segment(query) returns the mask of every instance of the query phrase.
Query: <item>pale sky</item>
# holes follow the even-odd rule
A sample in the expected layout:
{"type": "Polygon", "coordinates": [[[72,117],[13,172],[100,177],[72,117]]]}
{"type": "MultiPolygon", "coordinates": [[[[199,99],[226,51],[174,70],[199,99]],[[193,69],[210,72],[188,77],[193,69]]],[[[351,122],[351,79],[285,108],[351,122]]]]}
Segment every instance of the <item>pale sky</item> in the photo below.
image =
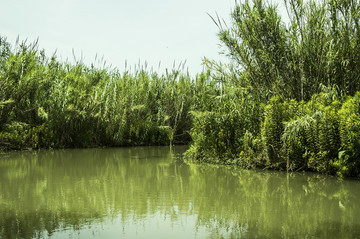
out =
{"type": "Polygon", "coordinates": [[[78,60],[83,55],[83,62],[88,65],[95,62],[95,55],[106,60],[106,65],[116,67],[122,72],[125,68],[125,60],[131,66],[138,65],[139,59],[143,66],[145,61],[156,71],[161,71],[165,68],[171,69],[174,61],[178,64],[186,60],[186,67],[192,75],[201,72],[203,57],[224,61],[227,59],[219,55],[219,41],[216,35],[219,30],[207,14],[215,16],[217,14],[227,22],[229,22],[231,10],[235,5],[234,0],[121,0],[5,0],[1,0],[0,29],[0,35],[5,36],[10,43],[14,46],[18,35],[21,40],[35,41],[39,37],[39,48],[45,50],[49,57],[55,50],[59,60],[73,62],[73,49],[78,60]],[[157,68],[161,61],[161,70],[157,68]]]}

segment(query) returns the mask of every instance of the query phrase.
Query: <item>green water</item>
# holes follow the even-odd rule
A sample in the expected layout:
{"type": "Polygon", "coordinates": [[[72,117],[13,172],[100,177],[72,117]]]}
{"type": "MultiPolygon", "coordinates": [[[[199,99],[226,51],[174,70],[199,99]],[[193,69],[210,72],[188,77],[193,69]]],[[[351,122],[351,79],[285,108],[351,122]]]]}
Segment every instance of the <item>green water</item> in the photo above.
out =
{"type": "Polygon", "coordinates": [[[137,148],[84,149],[80,150],[63,150],[32,152],[14,152],[0,156],[0,238],[179,238],[360,238],[360,182],[355,180],[340,180],[332,177],[310,174],[289,174],[279,172],[253,171],[230,169],[225,167],[190,165],[183,162],[179,156],[186,148],[176,146],[172,151],[167,147],[143,147],[137,148]]]}

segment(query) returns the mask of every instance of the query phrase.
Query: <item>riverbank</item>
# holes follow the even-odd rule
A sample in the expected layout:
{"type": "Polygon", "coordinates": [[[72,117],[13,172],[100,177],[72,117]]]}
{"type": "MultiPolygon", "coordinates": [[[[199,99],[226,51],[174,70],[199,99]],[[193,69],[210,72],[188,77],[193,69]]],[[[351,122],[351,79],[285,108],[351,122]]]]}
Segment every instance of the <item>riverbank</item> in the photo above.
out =
{"type": "Polygon", "coordinates": [[[186,157],[196,162],[235,164],[247,168],[269,168],[294,171],[303,170],[354,177],[360,177],[360,67],[359,2],[346,3],[342,1],[285,1],[291,22],[287,25],[281,18],[275,5],[259,0],[253,0],[251,4],[247,1],[235,4],[229,25],[223,25],[220,18],[211,18],[219,28],[218,35],[225,52],[232,61],[227,65],[204,58],[204,64],[207,70],[193,77],[179,69],[169,70],[162,75],[139,68],[134,72],[120,72],[114,68],[86,66],[80,62],[71,64],[58,61],[55,54],[50,58],[34,44],[22,43],[13,49],[4,37],[0,37],[0,148],[14,149],[31,148],[68,148],[190,144],[186,157]]]}
{"type": "MultiPolygon", "coordinates": [[[[269,104],[252,106],[252,114],[243,113],[244,108],[250,105],[225,103],[220,107],[222,111],[217,113],[209,112],[202,113],[195,116],[193,129],[191,134],[193,142],[190,148],[186,153],[187,158],[196,162],[231,164],[239,165],[246,168],[268,168],[295,171],[311,171],[342,176],[358,177],[360,170],[360,120],[360,92],[352,97],[337,99],[334,94],[321,93],[313,96],[312,100],[298,102],[294,100],[282,102],[276,97],[271,99],[269,104]]],[[[241,102],[239,99],[234,102],[241,102]]]]}
{"type": "Polygon", "coordinates": [[[233,164],[246,168],[268,168],[294,171],[303,170],[343,176],[359,177],[360,173],[360,142],[360,93],[350,96],[340,96],[335,89],[324,88],[321,93],[313,95],[310,101],[282,100],[278,97],[273,97],[265,103],[243,88],[233,82],[219,83],[219,77],[210,72],[200,74],[193,78],[186,74],[174,70],[166,75],[159,76],[155,73],[140,71],[132,74],[127,72],[121,74],[115,70],[90,68],[81,64],[73,65],[58,62],[55,57],[47,59],[32,45],[23,45],[13,53],[2,39],[1,77],[0,104],[0,147],[4,150],[35,149],[42,148],[77,148],[185,144],[190,144],[190,148],[184,156],[189,160],[199,163],[233,164]]]}
{"type": "Polygon", "coordinates": [[[189,159],[199,162],[206,162],[238,164],[244,167],[254,167],[295,170],[306,170],[343,176],[359,177],[360,159],[359,116],[360,64],[359,2],[331,1],[297,1],[291,0],[282,2],[287,12],[288,21],[284,21],[277,5],[259,0],[238,2],[232,12],[230,23],[225,23],[218,17],[211,18],[219,28],[218,35],[228,57],[233,60],[231,64],[225,66],[210,60],[205,61],[208,66],[220,76],[218,81],[221,86],[221,94],[216,98],[212,107],[200,112],[194,112],[193,126],[191,135],[193,140],[192,146],[186,154],[189,159]]]}
{"type": "Polygon", "coordinates": [[[105,67],[100,69],[78,63],[74,65],[57,61],[56,56],[48,58],[38,48],[37,44],[22,44],[14,50],[6,41],[4,37],[0,39],[0,147],[10,149],[33,148],[73,148],[77,147],[159,145],[184,144],[190,141],[189,132],[192,122],[189,110],[198,110],[207,105],[206,94],[217,90],[206,73],[200,74],[191,79],[189,75],[174,69],[163,75],[143,70],[121,73],[115,69],[105,67]]]}

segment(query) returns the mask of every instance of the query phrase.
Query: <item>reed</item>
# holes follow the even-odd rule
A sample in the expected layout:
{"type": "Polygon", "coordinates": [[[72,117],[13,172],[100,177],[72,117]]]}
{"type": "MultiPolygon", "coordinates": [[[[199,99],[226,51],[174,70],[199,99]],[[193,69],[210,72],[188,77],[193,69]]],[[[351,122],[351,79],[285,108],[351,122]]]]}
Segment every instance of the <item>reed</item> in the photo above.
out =
{"type": "Polygon", "coordinates": [[[92,65],[88,67],[79,61],[75,64],[63,63],[58,61],[55,55],[47,59],[43,51],[39,51],[37,42],[32,44],[23,43],[14,49],[7,43],[5,38],[0,38],[1,71],[0,78],[0,137],[0,143],[3,148],[78,147],[140,145],[167,145],[175,143],[187,143],[190,139],[189,133],[192,123],[192,119],[189,112],[192,108],[198,88],[203,89],[203,76],[191,80],[188,73],[184,73],[177,69],[168,71],[163,75],[159,75],[153,72],[146,71],[144,67],[140,67],[132,73],[126,72],[122,73],[115,69],[107,67],[97,68],[92,65]]]}
{"type": "Polygon", "coordinates": [[[226,163],[235,164],[247,167],[263,167],[290,170],[306,170],[346,176],[359,176],[358,166],[357,135],[358,130],[355,123],[360,77],[359,65],[360,55],[360,37],[359,33],[360,5],[358,1],[344,0],[308,1],[284,0],[290,21],[286,24],[279,14],[277,6],[263,0],[237,1],[231,15],[231,23],[225,23],[219,16],[211,17],[219,29],[218,35],[225,53],[233,61],[228,65],[205,59],[205,64],[211,69],[212,79],[217,82],[218,92],[213,98],[213,105],[205,107],[194,114],[194,123],[191,136],[194,141],[186,155],[188,159],[199,162],[226,163]]]}
{"type": "Polygon", "coordinates": [[[277,6],[262,0],[236,2],[231,15],[231,21],[228,25],[218,17],[211,17],[219,29],[219,39],[232,62],[225,64],[205,58],[204,64],[208,69],[191,78],[182,63],[160,75],[138,64],[133,71],[119,72],[116,68],[87,66],[80,61],[74,64],[59,62],[55,55],[48,57],[38,47],[37,42],[32,44],[22,43],[12,48],[4,37],[0,37],[0,147],[5,149],[78,147],[191,144],[185,156],[192,161],[240,165],[247,168],[256,167],[274,168],[284,170],[307,170],[344,176],[360,176],[359,126],[360,56],[360,2],[352,0],[330,0],[320,1],[284,0],[290,21],[286,24],[280,17],[277,6]]]}

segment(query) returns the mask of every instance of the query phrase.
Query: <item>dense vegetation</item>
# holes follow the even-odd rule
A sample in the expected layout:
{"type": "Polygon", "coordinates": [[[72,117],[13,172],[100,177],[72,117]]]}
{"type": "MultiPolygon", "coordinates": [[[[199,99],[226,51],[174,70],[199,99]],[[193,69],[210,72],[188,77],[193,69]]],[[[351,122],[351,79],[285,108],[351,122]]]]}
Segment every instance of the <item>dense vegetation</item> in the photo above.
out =
{"type": "Polygon", "coordinates": [[[192,78],[187,74],[175,69],[162,75],[140,69],[133,73],[127,72],[121,73],[115,69],[88,67],[81,63],[71,64],[59,62],[55,56],[47,58],[43,52],[38,50],[36,44],[22,44],[13,50],[4,38],[0,38],[0,147],[5,148],[40,148],[140,145],[167,145],[175,143],[192,143],[186,157],[196,162],[228,163],[241,165],[245,167],[266,167],[293,170],[307,170],[347,176],[360,176],[360,92],[360,30],[360,2],[353,0],[330,0],[320,1],[284,0],[290,21],[286,23],[280,16],[277,7],[260,0],[238,2],[232,12],[230,25],[225,23],[219,18],[212,18],[219,28],[219,37],[228,56],[232,59],[231,64],[225,65],[208,59],[204,61],[209,70],[192,78]]]}
{"type": "Polygon", "coordinates": [[[318,1],[284,0],[290,21],[287,25],[281,18],[277,7],[260,0],[238,2],[232,13],[230,25],[225,23],[219,18],[212,18],[219,28],[219,37],[229,57],[234,61],[228,66],[208,60],[206,62],[217,76],[221,76],[222,93],[216,101],[216,105],[203,111],[194,113],[194,123],[191,135],[193,142],[186,156],[201,162],[235,163],[248,167],[267,167],[294,170],[307,170],[344,175],[360,176],[360,162],[359,154],[360,138],[360,94],[355,92],[360,91],[360,2],[351,0],[334,0],[318,1]]]}
{"type": "Polygon", "coordinates": [[[189,75],[176,70],[161,76],[141,69],[133,73],[125,72],[121,74],[116,69],[88,67],[80,62],[74,65],[59,62],[55,57],[47,58],[43,52],[37,49],[37,44],[22,44],[13,50],[4,38],[0,38],[0,146],[4,148],[16,149],[29,147],[34,148],[84,147],[99,146],[152,145],[168,145],[174,143],[186,143],[190,141],[189,132],[192,122],[188,112],[198,105],[203,106],[208,104],[206,97],[207,91],[214,89],[206,74],[200,74],[195,79],[191,80],[189,75]]]}

